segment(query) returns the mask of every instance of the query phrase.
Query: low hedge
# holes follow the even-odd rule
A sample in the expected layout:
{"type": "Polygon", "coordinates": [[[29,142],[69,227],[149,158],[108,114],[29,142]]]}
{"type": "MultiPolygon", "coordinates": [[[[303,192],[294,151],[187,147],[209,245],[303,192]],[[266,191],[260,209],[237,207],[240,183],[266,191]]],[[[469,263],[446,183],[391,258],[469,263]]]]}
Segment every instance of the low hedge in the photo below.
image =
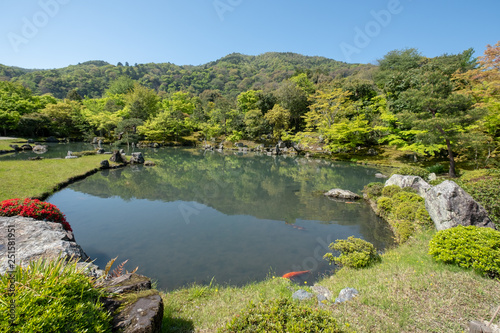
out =
{"type": "Polygon", "coordinates": [[[437,232],[429,243],[429,254],[437,261],[460,266],[460,267],[471,268],[483,275],[499,279],[500,277],[500,231],[489,228],[470,226],[465,227],[461,226],[451,228],[437,232]]]}

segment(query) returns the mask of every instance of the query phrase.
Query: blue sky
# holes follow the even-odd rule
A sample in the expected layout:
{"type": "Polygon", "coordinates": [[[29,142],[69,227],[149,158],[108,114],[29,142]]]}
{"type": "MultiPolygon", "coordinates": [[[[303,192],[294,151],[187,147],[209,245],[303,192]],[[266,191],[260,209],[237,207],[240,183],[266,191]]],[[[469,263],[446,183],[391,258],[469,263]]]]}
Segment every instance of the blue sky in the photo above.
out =
{"type": "Polygon", "coordinates": [[[374,63],[391,50],[415,46],[423,55],[431,57],[447,53],[458,53],[471,47],[475,49],[477,57],[482,54],[487,44],[495,44],[500,38],[500,0],[455,1],[405,0],[319,0],[310,2],[294,0],[164,0],[160,1],[102,0],[0,0],[0,64],[29,68],[58,68],[90,60],[102,60],[115,64],[120,61],[130,63],[169,62],[179,65],[198,65],[213,61],[233,52],[256,55],[271,51],[299,53],[312,56],[316,55],[352,63],[374,63]]]}

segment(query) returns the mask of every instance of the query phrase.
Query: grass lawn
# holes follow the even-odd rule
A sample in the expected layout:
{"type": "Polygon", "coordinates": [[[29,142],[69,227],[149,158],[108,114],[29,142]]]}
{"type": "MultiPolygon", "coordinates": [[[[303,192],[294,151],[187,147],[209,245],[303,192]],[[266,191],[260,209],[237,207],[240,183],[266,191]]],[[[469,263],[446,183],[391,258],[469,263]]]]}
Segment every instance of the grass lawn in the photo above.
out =
{"type": "Polygon", "coordinates": [[[4,140],[0,140],[0,150],[4,150],[8,151],[13,150],[10,146],[11,145],[16,145],[20,146],[28,141],[24,139],[6,139],[4,140]]]}
{"type": "MultiPolygon", "coordinates": [[[[489,320],[500,303],[500,285],[499,281],[481,277],[472,271],[434,262],[428,254],[428,244],[434,232],[426,232],[418,235],[399,247],[388,251],[382,257],[382,262],[372,267],[358,270],[345,268],[317,283],[330,289],[336,297],[342,288],[351,287],[357,289],[361,294],[352,301],[338,305],[331,303],[325,306],[344,327],[348,326],[358,332],[467,332],[468,321],[480,319],[489,320]]],[[[284,295],[290,297],[294,291],[302,288],[280,277],[270,278],[266,281],[239,288],[213,285],[209,286],[195,286],[162,294],[165,304],[164,327],[163,332],[215,332],[248,305],[250,301],[257,302],[261,299],[267,299],[284,295]]],[[[316,302],[309,301],[310,306],[316,306],[316,302]]]]}
{"type": "Polygon", "coordinates": [[[82,175],[90,171],[99,167],[99,162],[110,157],[108,156],[94,155],[96,156],[86,156],[75,159],[48,159],[31,161],[27,160],[19,161],[4,161],[0,162],[0,200],[15,198],[39,197],[45,193],[52,193],[57,185],[62,182],[66,181],[70,178],[82,175]]]}

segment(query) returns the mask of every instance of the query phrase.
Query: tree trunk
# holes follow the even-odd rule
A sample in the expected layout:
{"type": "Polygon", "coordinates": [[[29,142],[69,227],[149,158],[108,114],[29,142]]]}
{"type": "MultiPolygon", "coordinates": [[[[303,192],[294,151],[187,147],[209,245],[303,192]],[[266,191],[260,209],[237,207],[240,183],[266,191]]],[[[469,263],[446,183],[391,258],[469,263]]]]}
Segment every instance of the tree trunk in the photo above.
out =
{"type": "Polygon", "coordinates": [[[450,165],[449,170],[449,175],[451,178],[455,178],[456,176],[455,165],[454,156],[452,150],[451,144],[449,139],[446,139],[446,145],[447,145],[450,165]]]}

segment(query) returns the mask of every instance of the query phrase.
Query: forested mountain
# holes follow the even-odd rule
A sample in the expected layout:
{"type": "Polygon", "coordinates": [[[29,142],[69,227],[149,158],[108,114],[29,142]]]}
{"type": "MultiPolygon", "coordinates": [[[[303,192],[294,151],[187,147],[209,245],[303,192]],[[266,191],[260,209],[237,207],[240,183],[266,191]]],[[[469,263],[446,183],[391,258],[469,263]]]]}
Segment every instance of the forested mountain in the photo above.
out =
{"type": "Polygon", "coordinates": [[[305,149],[319,148],[333,154],[388,144],[424,156],[448,156],[450,177],[456,176],[455,161],[468,161],[476,167],[497,165],[500,152],[500,42],[493,46],[489,45],[482,56],[475,60],[472,48],[457,54],[446,54],[432,58],[426,57],[415,49],[394,50],[384,56],[377,65],[351,65],[320,57],[308,57],[291,53],[268,53],[258,56],[231,54],[214,62],[199,66],[179,66],[172,64],[114,65],[101,61],[91,61],[61,69],[45,70],[30,70],[0,66],[0,127],[5,135],[40,137],[51,135],[76,139],[103,137],[112,142],[135,142],[142,140],[165,143],[194,135],[207,141],[237,141],[244,139],[265,142],[282,140],[295,143],[305,149]]]}
{"type": "Polygon", "coordinates": [[[267,53],[256,56],[251,56],[234,53],[215,61],[199,66],[181,66],[169,63],[160,63],[138,64],[132,65],[119,63],[115,66],[103,61],[90,61],[60,69],[38,70],[31,70],[0,65],[0,80],[5,81],[18,82],[29,88],[36,95],[51,94],[57,98],[65,98],[70,91],[76,90],[80,96],[94,98],[102,97],[105,91],[113,81],[120,77],[127,77],[137,81],[142,85],[160,92],[172,93],[179,91],[186,91],[197,95],[206,90],[219,90],[223,95],[234,98],[240,93],[250,89],[257,90],[267,90],[276,89],[280,83],[298,73],[306,73],[313,83],[318,83],[348,76],[362,69],[370,69],[371,65],[349,64],[322,57],[313,57],[292,53],[267,53]]]}

